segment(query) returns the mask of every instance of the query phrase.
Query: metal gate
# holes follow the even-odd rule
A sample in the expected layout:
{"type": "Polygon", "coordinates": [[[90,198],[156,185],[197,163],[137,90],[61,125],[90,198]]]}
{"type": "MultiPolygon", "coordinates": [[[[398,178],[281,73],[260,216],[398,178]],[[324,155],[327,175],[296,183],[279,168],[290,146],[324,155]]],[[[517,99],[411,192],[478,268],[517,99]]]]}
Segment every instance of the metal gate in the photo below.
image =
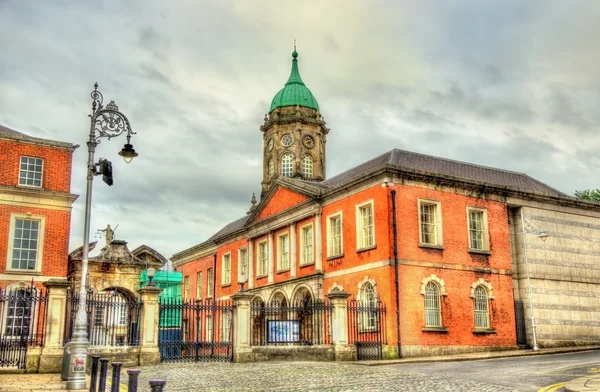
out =
{"type": "Polygon", "coordinates": [[[380,300],[367,302],[351,299],[348,303],[348,316],[349,336],[350,344],[354,344],[357,349],[357,360],[375,360],[383,358],[383,345],[387,344],[386,335],[386,309],[384,304],[380,300]]]}
{"type": "Polygon", "coordinates": [[[231,301],[214,301],[210,300],[184,301],[177,299],[161,299],[159,303],[159,346],[161,361],[165,362],[192,361],[214,361],[229,362],[233,360],[233,311],[234,307],[231,301]]]}
{"type": "Polygon", "coordinates": [[[515,317],[517,340],[517,345],[527,345],[526,328],[523,301],[519,300],[515,300],[514,303],[515,317]]]}
{"type": "Polygon", "coordinates": [[[0,324],[2,328],[0,332],[0,367],[12,367],[25,370],[27,349],[31,346],[43,346],[44,338],[44,331],[47,309],[47,294],[45,290],[33,286],[27,287],[21,287],[9,289],[0,289],[0,324]]]}

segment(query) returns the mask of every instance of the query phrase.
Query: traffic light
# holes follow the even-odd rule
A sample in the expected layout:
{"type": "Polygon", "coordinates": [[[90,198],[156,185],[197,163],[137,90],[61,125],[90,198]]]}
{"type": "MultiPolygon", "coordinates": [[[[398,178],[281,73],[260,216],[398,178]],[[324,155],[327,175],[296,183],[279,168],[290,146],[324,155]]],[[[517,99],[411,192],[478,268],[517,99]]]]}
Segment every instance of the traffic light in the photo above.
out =
{"type": "Polygon", "coordinates": [[[103,180],[107,185],[112,186],[113,184],[112,167],[112,163],[106,159],[100,158],[99,163],[99,173],[97,173],[103,175],[103,180]]]}

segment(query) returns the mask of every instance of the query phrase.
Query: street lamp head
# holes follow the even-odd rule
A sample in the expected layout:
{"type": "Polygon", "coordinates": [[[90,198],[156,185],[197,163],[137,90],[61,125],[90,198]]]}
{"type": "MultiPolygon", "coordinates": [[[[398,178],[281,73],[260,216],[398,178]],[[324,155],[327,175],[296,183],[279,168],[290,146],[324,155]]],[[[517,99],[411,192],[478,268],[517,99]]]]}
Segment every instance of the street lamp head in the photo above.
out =
{"type": "Polygon", "coordinates": [[[149,267],[147,270],[148,284],[146,285],[150,286],[154,286],[153,279],[155,275],[155,270],[153,267],[149,267]]]}
{"type": "Polygon", "coordinates": [[[546,240],[549,236],[549,234],[547,232],[543,231],[541,231],[538,236],[538,238],[543,239],[541,240],[545,242],[546,240]]]}
{"type": "Polygon", "coordinates": [[[118,154],[119,155],[123,157],[126,163],[130,163],[133,159],[134,158],[138,156],[138,154],[133,147],[132,144],[126,143],[123,148],[118,154]]]}

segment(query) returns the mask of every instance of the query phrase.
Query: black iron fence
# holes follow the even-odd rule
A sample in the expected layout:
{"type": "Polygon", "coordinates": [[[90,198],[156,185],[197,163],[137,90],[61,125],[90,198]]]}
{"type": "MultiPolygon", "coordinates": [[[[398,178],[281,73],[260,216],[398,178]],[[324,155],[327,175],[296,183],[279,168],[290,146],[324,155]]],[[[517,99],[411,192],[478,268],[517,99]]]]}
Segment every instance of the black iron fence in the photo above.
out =
{"type": "MultiPolygon", "coordinates": [[[[138,346],[140,334],[140,319],[143,303],[138,298],[128,298],[124,295],[116,291],[90,292],[87,295],[86,307],[87,321],[87,333],[91,346],[138,346]]],[[[65,332],[64,343],[70,341],[74,332],[76,315],[79,307],[79,293],[73,293],[69,290],[67,305],[65,332]]]]}
{"type": "Polygon", "coordinates": [[[233,361],[233,311],[234,307],[232,301],[214,301],[210,300],[184,301],[177,299],[161,299],[159,303],[159,348],[162,361],[233,361]]]}
{"type": "Polygon", "coordinates": [[[27,348],[31,346],[43,346],[44,341],[45,325],[47,310],[47,293],[45,289],[38,289],[34,285],[7,289],[0,289],[0,367],[15,367],[19,369],[25,369],[27,348]]]}
{"type": "Polygon", "coordinates": [[[314,301],[310,299],[303,299],[293,303],[289,307],[286,303],[267,306],[262,302],[252,302],[251,311],[251,345],[255,346],[276,345],[331,345],[331,316],[333,312],[333,305],[324,301],[314,301]]]}
{"type": "Polygon", "coordinates": [[[357,360],[383,359],[383,345],[387,344],[386,323],[386,307],[380,300],[368,302],[351,299],[348,302],[348,314],[349,344],[354,344],[357,348],[357,360]]]}

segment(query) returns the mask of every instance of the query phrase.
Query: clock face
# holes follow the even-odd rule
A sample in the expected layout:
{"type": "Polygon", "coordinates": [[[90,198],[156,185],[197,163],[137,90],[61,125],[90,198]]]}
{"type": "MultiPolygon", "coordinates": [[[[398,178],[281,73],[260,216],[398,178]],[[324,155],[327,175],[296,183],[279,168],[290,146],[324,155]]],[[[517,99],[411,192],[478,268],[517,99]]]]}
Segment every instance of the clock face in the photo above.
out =
{"type": "Polygon", "coordinates": [[[303,137],[303,143],[306,148],[313,148],[314,146],[314,140],[311,136],[307,135],[303,137]]]}
{"type": "Polygon", "coordinates": [[[284,146],[287,147],[291,146],[293,143],[293,139],[292,135],[288,134],[286,134],[282,136],[281,141],[284,146]]]}
{"type": "Polygon", "coordinates": [[[271,151],[273,148],[273,140],[271,137],[268,142],[267,147],[268,151],[271,151]]]}

